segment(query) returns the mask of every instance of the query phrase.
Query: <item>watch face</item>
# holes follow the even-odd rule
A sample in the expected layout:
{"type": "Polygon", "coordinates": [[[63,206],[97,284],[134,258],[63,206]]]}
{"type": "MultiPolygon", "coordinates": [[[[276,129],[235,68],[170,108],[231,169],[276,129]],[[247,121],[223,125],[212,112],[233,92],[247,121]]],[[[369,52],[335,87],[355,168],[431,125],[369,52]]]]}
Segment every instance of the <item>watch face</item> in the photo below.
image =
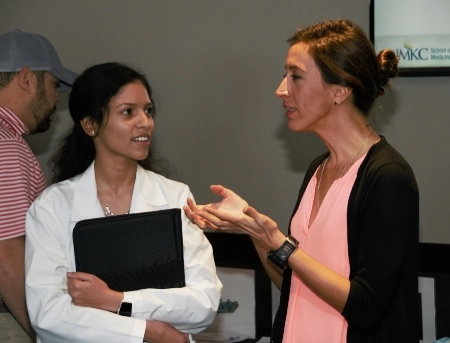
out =
{"type": "Polygon", "coordinates": [[[292,247],[293,246],[289,244],[285,244],[280,248],[279,252],[280,258],[284,259],[293,251],[292,247]]]}
{"type": "Polygon", "coordinates": [[[285,269],[287,265],[287,261],[289,257],[296,248],[296,246],[292,244],[289,240],[286,240],[283,244],[278,250],[274,251],[270,251],[267,255],[268,259],[271,261],[281,269],[285,269]]]}

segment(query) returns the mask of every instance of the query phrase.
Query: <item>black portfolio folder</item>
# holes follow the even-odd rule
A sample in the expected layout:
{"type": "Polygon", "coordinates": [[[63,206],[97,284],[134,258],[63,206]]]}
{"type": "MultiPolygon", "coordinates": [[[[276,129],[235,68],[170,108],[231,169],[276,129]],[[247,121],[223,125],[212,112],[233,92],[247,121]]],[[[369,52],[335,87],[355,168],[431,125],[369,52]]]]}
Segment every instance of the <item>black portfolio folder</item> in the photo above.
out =
{"type": "Polygon", "coordinates": [[[96,275],[108,284],[109,288],[119,291],[127,291],[150,288],[176,288],[185,286],[181,216],[181,210],[179,208],[163,210],[82,220],[75,225],[73,232],[73,240],[76,266],[76,270],[96,275]]]}

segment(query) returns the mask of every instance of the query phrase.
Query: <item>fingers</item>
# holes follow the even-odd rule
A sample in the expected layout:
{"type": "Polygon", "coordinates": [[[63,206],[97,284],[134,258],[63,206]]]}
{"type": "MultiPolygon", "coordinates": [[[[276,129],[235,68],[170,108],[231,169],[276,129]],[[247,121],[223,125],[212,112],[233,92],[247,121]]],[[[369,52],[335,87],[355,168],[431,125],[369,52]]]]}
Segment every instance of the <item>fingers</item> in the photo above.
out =
{"type": "Polygon", "coordinates": [[[82,281],[88,281],[92,282],[94,277],[96,277],[93,275],[88,273],[78,272],[67,272],[66,275],[68,279],[74,279],[82,281]]]}
{"type": "Polygon", "coordinates": [[[276,226],[276,224],[273,220],[266,216],[260,213],[254,208],[250,206],[246,206],[243,210],[243,211],[246,215],[254,220],[259,226],[264,227],[276,226]]]}
{"type": "Polygon", "coordinates": [[[216,225],[223,224],[225,224],[222,222],[227,222],[227,223],[236,221],[238,219],[239,215],[242,215],[242,213],[230,213],[227,211],[222,211],[218,210],[213,207],[207,207],[209,206],[205,207],[201,210],[196,213],[201,216],[203,219],[207,220],[216,225]]]}
{"type": "Polygon", "coordinates": [[[194,213],[196,210],[196,205],[193,200],[194,199],[189,198],[188,197],[187,202],[189,209],[193,211],[194,213]]]}
{"type": "Polygon", "coordinates": [[[204,207],[203,210],[197,212],[201,217],[217,226],[219,230],[228,232],[235,231],[239,231],[247,233],[259,239],[263,236],[266,236],[268,232],[273,232],[274,230],[278,230],[276,223],[268,217],[259,213],[257,210],[252,207],[247,205],[242,210],[242,212],[230,211],[222,211],[208,207],[204,207]]]}
{"type": "Polygon", "coordinates": [[[186,216],[193,224],[196,224],[195,213],[197,210],[197,208],[194,202],[191,198],[187,198],[187,206],[183,206],[183,209],[186,216]]]}
{"type": "Polygon", "coordinates": [[[188,206],[183,206],[183,210],[187,218],[193,223],[193,214],[188,206]]]}
{"type": "Polygon", "coordinates": [[[77,290],[78,290],[88,285],[92,284],[92,277],[93,275],[85,273],[79,272],[68,272],[67,275],[67,283],[69,290],[69,294],[71,289],[72,291],[77,290]]]}
{"type": "Polygon", "coordinates": [[[269,217],[258,212],[257,210],[250,206],[246,206],[243,211],[249,217],[253,218],[254,221],[260,226],[266,229],[266,231],[278,231],[278,226],[276,222],[274,220],[269,217]]]}
{"type": "Polygon", "coordinates": [[[231,190],[226,188],[221,185],[211,185],[210,188],[213,193],[218,195],[224,198],[233,194],[236,194],[231,190]]]}
{"type": "Polygon", "coordinates": [[[210,229],[215,230],[219,229],[218,226],[214,225],[212,222],[205,220],[203,220],[205,227],[205,229],[210,229]]]}
{"type": "Polygon", "coordinates": [[[246,206],[245,208],[244,206],[243,213],[246,215],[251,217],[256,220],[257,220],[257,218],[260,214],[254,208],[250,206],[246,206]]]}
{"type": "Polygon", "coordinates": [[[221,221],[219,217],[221,213],[213,208],[205,207],[204,209],[197,212],[197,215],[201,217],[202,219],[211,223],[215,225],[218,224],[220,224],[221,221]]]}
{"type": "Polygon", "coordinates": [[[203,230],[212,229],[214,230],[218,228],[218,227],[211,222],[206,219],[201,217],[197,215],[195,215],[194,220],[194,222],[199,228],[203,230]]]}
{"type": "Polygon", "coordinates": [[[183,209],[186,216],[193,224],[197,225],[200,229],[204,230],[209,229],[217,229],[217,226],[201,217],[198,215],[192,212],[190,208],[184,205],[183,209]]]}
{"type": "Polygon", "coordinates": [[[222,229],[227,230],[234,228],[233,222],[236,220],[236,216],[227,214],[228,213],[215,210],[215,209],[206,207],[202,210],[198,211],[198,216],[201,216],[205,223],[209,228],[218,229],[218,228],[222,229]]]}
{"type": "Polygon", "coordinates": [[[225,190],[225,188],[223,186],[219,185],[211,185],[210,188],[211,190],[214,194],[222,196],[222,192],[226,191],[225,190]]]}
{"type": "Polygon", "coordinates": [[[197,216],[197,212],[203,208],[204,208],[204,205],[196,205],[193,200],[194,199],[188,198],[187,201],[188,206],[184,206],[183,209],[186,216],[191,222],[199,227],[199,228],[203,230],[208,229],[217,229],[217,226],[206,220],[198,215],[197,216]]]}
{"type": "Polygon", "coordinates": [[[167,323],[155,320],[146,320],[146,329],[144,334],[144,338],[147,342],[152,343],[190,343],[189,334],[180,331],[175,328],[171,325],[167,323]]]}

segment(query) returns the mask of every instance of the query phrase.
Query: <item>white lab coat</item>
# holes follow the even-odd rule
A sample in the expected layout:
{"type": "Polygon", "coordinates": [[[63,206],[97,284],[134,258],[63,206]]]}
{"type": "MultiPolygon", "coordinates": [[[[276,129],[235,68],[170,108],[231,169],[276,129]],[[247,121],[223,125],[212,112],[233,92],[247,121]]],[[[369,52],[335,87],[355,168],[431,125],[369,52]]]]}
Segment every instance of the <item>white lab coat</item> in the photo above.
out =
{"type": "MultiPolygon", "coordinates": [[[[147,319],[164,321],[185,332],[194,333],[204,330],[213,321],[220,301],[222,285],[217,276],[211,246],[201,230],[182,215],[184,255],[186,287],[171,289],[148,289],[126,292],[124,300],[133,304],[133,317],[126,317],[102,310],[74,305],[67,291],[67,282],[66,271],[76,271],[72,238],[72,231],[76,223],[81,220],[105,216],[98,200],[93,164],[83,173],[73,178],[48,187],[34,202],[28,211],[26,221],[26,299],[31,322],[38,335],[38,342],[48,343],[53,342],[130,342],[142,343],[147,319]]],[[[181,208],[192,195],[188,187],[184,184],[170,180],[138,166],[130,211],[134,213],[171,208],[181,208]]]]}

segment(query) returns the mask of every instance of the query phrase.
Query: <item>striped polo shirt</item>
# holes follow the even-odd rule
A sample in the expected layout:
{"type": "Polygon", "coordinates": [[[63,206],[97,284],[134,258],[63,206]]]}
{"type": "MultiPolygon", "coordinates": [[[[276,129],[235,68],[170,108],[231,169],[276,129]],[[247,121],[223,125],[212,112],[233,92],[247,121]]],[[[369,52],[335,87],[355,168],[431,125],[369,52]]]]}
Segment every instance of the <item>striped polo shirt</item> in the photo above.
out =
{"type": "Polygon", "coordinates": [[[43,191],[47,184],[46,180],[39,163],[27,143],[22,136],[28,134],[29,130],[23,122],[11,111],[0,105],[0,240],[8,239],[20,236],[25,234],[25,223],[26,213],[29,207],[36,197],[43,191]]]}

